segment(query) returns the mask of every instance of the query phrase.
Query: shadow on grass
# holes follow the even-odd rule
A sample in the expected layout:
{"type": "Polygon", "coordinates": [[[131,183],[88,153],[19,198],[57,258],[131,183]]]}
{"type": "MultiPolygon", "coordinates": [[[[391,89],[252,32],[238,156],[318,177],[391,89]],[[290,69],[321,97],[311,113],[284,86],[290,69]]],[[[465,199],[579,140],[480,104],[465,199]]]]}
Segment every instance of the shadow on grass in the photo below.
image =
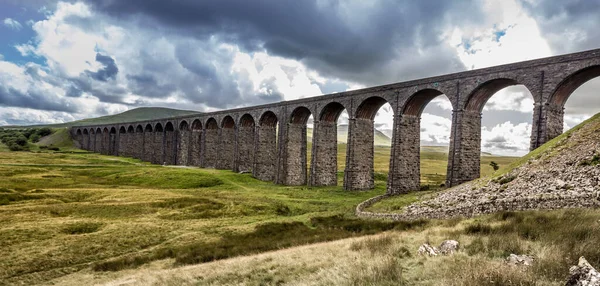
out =
{"type": "Polygon", "coordinates": [[[253,232],[242,234],[229,234],[214,242],[201,242],[179,247],[165,247],[150,253],[118,258],[98,263],[92,266],[94,271],[117,271],[136,267],[155,260],[174,258],[177,265],[181,265],[201,263],[243,255],[253,254],[295,246],[341,239],[351,237],[373,234],[384,231],[393,230],[405,230],[424,227],[430,223],[426,219],[412,222],[363,220],[344,217],[340,215],[325,217],[316,217],[311,219],[310,226],[300,222],[268,223],[257,226],[253,232]]]}

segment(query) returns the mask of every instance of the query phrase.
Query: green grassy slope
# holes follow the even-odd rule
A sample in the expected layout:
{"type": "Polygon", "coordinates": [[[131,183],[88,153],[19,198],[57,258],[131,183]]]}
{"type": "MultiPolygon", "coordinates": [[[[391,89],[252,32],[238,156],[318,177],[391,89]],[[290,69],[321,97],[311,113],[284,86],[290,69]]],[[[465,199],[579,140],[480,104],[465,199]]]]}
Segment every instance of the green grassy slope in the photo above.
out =
{"type": "MultiPolygon", "coordinates": [[[[391,146],[391,138],[375,128],[374,133],[374,142],[375,146],[391,146]]],[[[347,144],[348,130],[348,125],[338,125],[337,139],[338,143],[343,144],[347,144]]],[[[312,142],[313,129],[308,127],[307,132],[307,141],[312,142]]]]}
{"type": "MultiPolygon", "coordinates": [[[[142,107],[123,112],[118,114],[80,120],[60,124],[34,125],[37,127],[41,127],[46,126],[54,128],[62,128],[66,127],[88,125],[111,124],[136,121],[151,120],[170,117],[198,114],[200,112],[157,107],[142,107]]],[[[9,126],[12,127],[21,127],[19,126],[9,126]]]]}

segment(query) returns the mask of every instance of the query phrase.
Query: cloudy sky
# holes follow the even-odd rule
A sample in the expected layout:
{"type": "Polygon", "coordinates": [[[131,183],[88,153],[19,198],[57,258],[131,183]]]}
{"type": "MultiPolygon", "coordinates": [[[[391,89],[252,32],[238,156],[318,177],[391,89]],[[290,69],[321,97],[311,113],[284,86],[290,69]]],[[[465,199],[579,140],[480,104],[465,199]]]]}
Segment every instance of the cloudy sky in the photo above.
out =
{"type": "MultiPolygon", "coordinates": [[[[274,102],[331,93],[572,52],[600,48],[600,0],[490,0],[440,1],[334,0],[221,0],[217,1],[105,0],[57,1],[53,0],[0,0],[0,125],[17,124],[56,123],[116,113],[143,106],[155,106],[208,111],[274,102]]],[[[527,89],[517,86],[503,89],[488,101],[483,114],[482,150],[500,154],[522,154],[528,151],[533,101],[527,89]]],[[[428,105],[422,117],[422,142],[429,145],[448,144],[451,108],[443,94],[428,105]]],[[[571,127],[600,110],[600,80],[591,80],[574,93],[566,105],[565,128],[571,127]]],[[[388,107],[382,107],[376,119],[378,129],[390,129],[392,115],[388,107]]]]}

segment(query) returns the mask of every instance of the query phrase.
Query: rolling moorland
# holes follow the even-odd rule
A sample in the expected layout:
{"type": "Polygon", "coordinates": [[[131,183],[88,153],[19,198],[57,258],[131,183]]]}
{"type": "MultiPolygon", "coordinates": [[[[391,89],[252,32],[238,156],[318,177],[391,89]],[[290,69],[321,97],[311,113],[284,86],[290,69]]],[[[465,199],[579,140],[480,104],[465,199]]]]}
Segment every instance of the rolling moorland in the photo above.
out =
{"type": "MultiPolygon", "coordinates": [[[[569,210],[526,212],[507,212],[470,219],[422,220],[407,222],[356,219],[353,214],[355,206],[368,198],[384,193],[389,147],[376,147],[376,189],[368,192],[343,192],[340,187],[315,188],[278,186],[228,171],[155,166],[132,159],[99,155],[73,149],[63,129],[33,145],[58,147],[60,151],[10,152],[4,146],[0,153],[0,239],[4,246],[0,251],[0,284],[41,284],[50,283],[72,285],[99,283],[146,285],[150,284],[191,285],[245,284],[250,285],[361,285],[370,283],[382,285],[563,285],[570,265],[582,254],[596,267],[600,262],[600,256],[593,245],[598,245],[600,212],[596,210],[569,210]],[[427,241],[436,244],[445,239],[456,239],[464,246],[455,256],[426,258],[415,255],[417,246],[427,241]],[[506,265],[503,260],[509,253],[526,253],[536,256],[536,263],[532,268],[522,269],[506,265]]],[[[422,182],[437,187],[444,180],[446,153],[422,149],[422,182]]],[[[369,210],[394,211],[414,202],[436,196],[437,190],[410,193],[372,206],[369,210]]],[[[515,167],[514,158],[484,156],[482,160],[483,175],[494,176],[515,167]],[[497,161],[505,169],[493,174],[489,160],[497,161]]],[[[338,157],[344,158],[344,145],[340,145],[338,157]]]]}

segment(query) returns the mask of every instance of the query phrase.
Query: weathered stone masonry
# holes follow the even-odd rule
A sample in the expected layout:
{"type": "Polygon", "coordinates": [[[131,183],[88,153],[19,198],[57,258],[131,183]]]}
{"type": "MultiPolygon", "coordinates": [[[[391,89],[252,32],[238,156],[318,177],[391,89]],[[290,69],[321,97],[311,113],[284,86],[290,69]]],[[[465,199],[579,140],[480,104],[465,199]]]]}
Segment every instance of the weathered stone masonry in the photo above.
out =
{"type": "Polygon", "coordinates": [[[135,157],[155,163],[190,165],[250,172],[258,179],[289,185],[337,185],[337,142],[336,129],[339,112],[346,110],[350,118],[344,182],[344,188],[348,190],[362,190],[373,188],[373,117],[382,104],[389,103],[394,111],[394,125],[388,182],[388,193],[402,193],[419,188],[419,133],[421,112],[433,97],[444,94],[452,103],[453,115],[446,184],[451,186],[477,178],[480,173],[481,121],[483,106],[494,93],[508,86],[520,84],[528,88],[534,99],[531,139],[531,150],[562,133],[564,105],[571,93],[588,80],[600,76],[600,49],[594,50],[392,84],[333,94],[265,105],[150,121],[132,122],[126,124],[72,127],[72,135],[81,148],[105,154],[135,157]],[[312,157],[307,159],[306,120],[312,114],[314,118],[312,157]],[[310,173],[306,168],[310,159],[310,173]]]}

